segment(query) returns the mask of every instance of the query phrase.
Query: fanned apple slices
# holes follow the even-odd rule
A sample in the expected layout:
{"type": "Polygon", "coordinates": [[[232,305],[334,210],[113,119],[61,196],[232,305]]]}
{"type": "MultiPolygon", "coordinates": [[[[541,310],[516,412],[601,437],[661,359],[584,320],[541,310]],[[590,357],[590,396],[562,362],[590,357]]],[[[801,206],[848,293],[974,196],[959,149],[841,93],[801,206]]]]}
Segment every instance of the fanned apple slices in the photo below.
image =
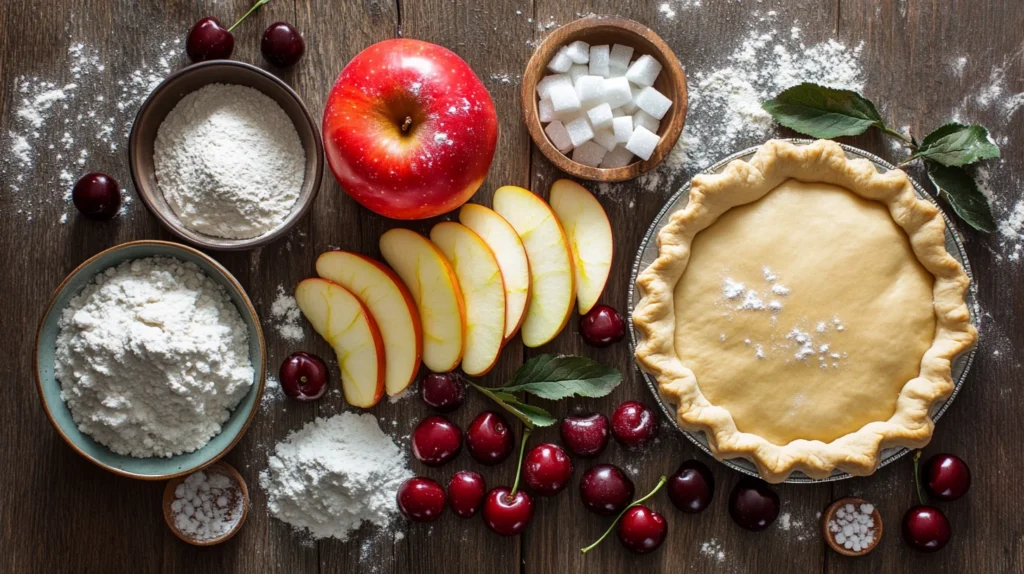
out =
{"type": "Polygon", "coordinates": [[[607,215],[599,201],[587,190],[572,180],[561,179],[553,182],[549,198],[550,206],[557,216],[568,238],[573,257],[577,290],[578,311],[581,315],[586,314],[598,301],[607,282],[614,253],[612,231],[607,215]]]}
{"type": "Polygon", "coordinates": [[[454,369],[462,358],[466,328],[465,307],[463,297],[455,274],[444,255],[432,242],[415,232],[401,228],[388,230],[380,237],[380,249],[385,260],[398,274],[410,292],[418,308],[423,334],[423,363],[432,371],[441,373],[454,369]]]}
{"type": "Polygon", "coordinates": [[[300,309],[314,328],[334,348],[341,372],[342,388],[346,401],[353,406],[367,408],[377,403],[383,394],[385,385],[385,354],[383,341],[374,318],[360,300],[346,289],[326,279],[312,278],[301,281],[296,287],[295,298],[300,309]]]}
{"type": "Polygon", "coordinates": [[[523,343],[528,347],[538,347],[552,340],[565,326],[571,314],[576,296],[576,290],[572,256],[566,236],[558,219],[548,204],[528,190],[513,186],[505,186],[496,190],[493,199],[494,210],[510,223],[522,240],[529,260],[531,280],[531,295],[521,330],[523,343]]]}
{"type": "Polygon", "coordinates": [[[406,389],[415,379],[420,367],[423,343],[420,316],[412,296],[398,275],[381,263],[362,255],[339,250],[324,253],[316,260],[316,269],[319,276],[334,282],[349,290],[367,307],[377,323],[385,348],[385,391],[390,396],[398,395],[406,389]]]}
{"type": "Polygon", "coordinates": [[[466,226],[453,222],[440,222],[431,229],[430,238],[444,254],[452,266],[464,298],[467,324],[462,363],[462,371],[469,376],[479,376],[488,372],[497,361],[504,341],[505,323],[505,289],[502,273],[494,253],[480,237],[466,226]]]}

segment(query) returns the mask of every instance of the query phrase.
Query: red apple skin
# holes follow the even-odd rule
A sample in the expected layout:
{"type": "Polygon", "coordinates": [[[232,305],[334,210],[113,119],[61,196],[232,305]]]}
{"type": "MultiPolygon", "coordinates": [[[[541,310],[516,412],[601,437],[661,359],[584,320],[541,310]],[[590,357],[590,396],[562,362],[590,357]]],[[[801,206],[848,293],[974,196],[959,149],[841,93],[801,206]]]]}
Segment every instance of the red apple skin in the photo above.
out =
{"type": "Polygon", "coordinates": [[[457,209],[473,195],[486,177],[498,140],[498,121],[491,95],[466,62],[444,47],[413,39],[392,39],[373,44],[352,59],[339,75],[326,104],[322,128],[324,147],[330,168],[342,188],[364,207],[389,218],[408,220],[433,217],[457,209]]]}

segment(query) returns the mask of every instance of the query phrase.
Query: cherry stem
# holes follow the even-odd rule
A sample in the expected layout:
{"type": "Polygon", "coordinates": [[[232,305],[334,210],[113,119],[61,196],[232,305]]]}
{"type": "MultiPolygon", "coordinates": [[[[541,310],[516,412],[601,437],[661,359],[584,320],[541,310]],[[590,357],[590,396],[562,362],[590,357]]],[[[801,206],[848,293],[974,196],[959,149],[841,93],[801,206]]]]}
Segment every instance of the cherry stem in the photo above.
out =
{"type": "Polygon", "coordinates": [[[599,539],[590,545],[581,549],[581,553],[586,553],[600,544],[610,533],[614,529],[621,519],[629,509],[640,504],[649,499],[662,488],[663,485],[667,482],[667,478],[663,475],[653,490],[643,497],[633,502],[622,511],[599,539]]]}
{"type": "Polygon", "coordinates": [[[528,430],[532,430],[534,426],[531,420],[516,409],[512,407],[499,398],[489,389],[481,386],[475,383],[471,380],[465,379],[469,384],[478,391],[491,399],[508,412],[521,421],[528,430]]]}
{"type": "Polygon", "coordinates": [[[915,485],[918,499],[921,505],[926,505],[926,498],[923,491],[920,476],[920,459],[923,451],[917,450],[913,458],[915,485]]]}
{"type": "Polygon", "coordinates": [[[509,499],[514,498],[520,482],[522,466],[526,444],[533,428],[527,426],[524,431],[521,443],[521,446],[518,461],[516,476],[513,486],[509,494],[509,499]]]}
{"type": "Polygon", "coordinates": [[[270,0],[257,0],[257,2],[240,18],[230,27],[229,27],[227,31],[230,32],[251,14],[260,7],[270,2],[270,0]]]}
{"type": "Polygon", "coordinates": [[[400,128],[403,133],[407,132],[411,126],[413,122],[412,118],[408,116],[406,116],[400,128]]]}

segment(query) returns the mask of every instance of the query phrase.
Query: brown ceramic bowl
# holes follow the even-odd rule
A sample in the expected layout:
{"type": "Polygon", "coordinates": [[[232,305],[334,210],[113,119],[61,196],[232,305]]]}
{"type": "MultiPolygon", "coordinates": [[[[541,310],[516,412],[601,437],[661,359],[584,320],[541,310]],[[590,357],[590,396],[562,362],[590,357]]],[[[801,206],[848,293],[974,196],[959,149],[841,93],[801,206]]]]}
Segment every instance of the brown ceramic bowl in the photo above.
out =
{"type": "Polygon", "coordinates": [[[241,62],[226,60],[215,60],[192,65],[171,75],[157,86],[142,105],[134,121],[129,140],[129,166],[136,190],[148,209],[177,237],[201,247],[216,250],[246,250],[270,243],[286,234],[311,206],[321,184],[324,160],[323,147],[317,123],[297,94],[284,82],[262,69],[241,62]],[[291,212],[279,227],[261,236],[245,239],[229,239],[202,234],[185,227],[165,200],[156,180],[153,157],[155,141],[159,127],[171,110],[188,94],[207,85],[216,83],[242,85],[254,88],[276,101],[290,118],[296,129],[305,152],[306,160],[304,179],[299,195],[291,212]]]}
{"type": "Polygon", "coordinates": [[[833,518],[840,507],[851,504],[858,508],[869,501],[854,497],[849,497],[835,500],[822,515],[821,520],[822,535],[830,548],[843,556],[854,557],[864,556],[874,550],[882,538],[883,532],[883,523],[877,507],[873,509],[872,516],[875,526],[875,537],[870,545],[858,551],[847,549],[842,545],[837,543],[828,526],[829,521],[833,518]]]}
{"type": "Polygon", "coordinates": [[[684,70],[670,47],[654,32],[635,21],[613,17],[587,17],[572,22],[553,31],[536,50],[528,63],[523,77],[521,97],[526,125],[534,142],[549,161],[561,170],[575,177],[595,181],[612,182],[632,179],[656,167],[671,152],[682,132],[688,107],[687,86],[684,70]],[[634,47],[634,56],[648,54],[655,58],[663,68],[654,85],[657,90],[674,102],[661,122],[658,133],[661,138],[651,157],[645,161],[635,158],[634,162],[624,167],[608,169],[587,166],[573,161],[550,143],[540,121],[537,108],[539,100],[536,91],[537,84],[548,72],[546,65],[560,48],[576,40],[582,40],[592,45],[621,44],[634,47]]]}
{"type": "Polygon", "coordinates": [[[171,506],[175,499],[175,491],[178,485],[184,482],[187,476],[172,478],[166,485],[163,496],[162,506],[165,522],[172,532],[180,539],[189,544],[197,546],[211,546],[222,543],[234,536],[242,527],[247,517],[250,501],[246,483],[238,471],[228,464],[222,461],[218,461],[202,470],[208,475],[213,474],[225,475],[233,481],[237,488],[242,499],[242,514],[229,532],[215,538],[199,540],[191,537],[178,529],[175,523],[174,516],[171,506]]]}

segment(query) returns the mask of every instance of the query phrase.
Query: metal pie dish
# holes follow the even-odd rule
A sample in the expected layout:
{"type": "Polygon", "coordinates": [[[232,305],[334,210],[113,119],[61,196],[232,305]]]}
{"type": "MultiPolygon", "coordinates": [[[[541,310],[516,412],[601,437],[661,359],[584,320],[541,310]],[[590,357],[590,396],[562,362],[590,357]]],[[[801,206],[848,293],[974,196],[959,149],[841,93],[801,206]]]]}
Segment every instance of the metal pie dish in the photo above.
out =
{"type": "MultiPolygon", "coordinates": [[[[641,297],[636,285],[637,276],[658,257],[657,235],[668,222],[671,215],[688,204],[690,185],[689,181],[669,198],[657,215],[641,242],[632,268],[628,290],[628,313],[630,318],[641,297]]],[[[940,208],[945,224],[945,242],[947,251],[962,265],[971,282],[965,297],[970,314],[970,323],[977,328],[979,319],[976,280],[968,260],[962,239],[947,214],[940,208]]],[[[951,368],[954,389],[946,400],[934,406],[931,415],[932,421],[938,421],[959,393],[965,382],[977,349],[976,345],[955,358],[951,368]]],[[[677,421],[676,407],[661,394],[654,377],[640,369],[641,375],[663,413],[673,422],[677,421]]],[[[790,484],[822,483],[852,478],[850,474],[836,469],[829,477],[814,480],[800,471],[795,471],[783,482],[790,484]]],[[[849,157],[868,159],[882,173],[895,169],[893,165],[873,154],[845,144],[839,144],[849,157]]],[[[720,173],[733,160],[749,160],[761,146],[756,146],[734,153],[705,169],[700,173],[720,173]]],[[[715,459],[736,471],[759,478],[755,465],[744,458],[722,459],[715,459]]],[[[675,428],[705,453],[713,457],[705,434],[701,431],[688,431],[675,424],[675,428]]],[[[879,469],[907,454],[911,449],[904,447],[892,447],[881,450],[879,469]]],[[[918,182],[910,178],[917,195],[938,206],[935,198],[924,190],[918,182]]],[[[629,328],[631,349],[635,352],[638,340],[638,332],[630,319],[629,328]]],[[[795,145],[810,145],[814,140],[808,139],[785,139],[795,145]]]]}

